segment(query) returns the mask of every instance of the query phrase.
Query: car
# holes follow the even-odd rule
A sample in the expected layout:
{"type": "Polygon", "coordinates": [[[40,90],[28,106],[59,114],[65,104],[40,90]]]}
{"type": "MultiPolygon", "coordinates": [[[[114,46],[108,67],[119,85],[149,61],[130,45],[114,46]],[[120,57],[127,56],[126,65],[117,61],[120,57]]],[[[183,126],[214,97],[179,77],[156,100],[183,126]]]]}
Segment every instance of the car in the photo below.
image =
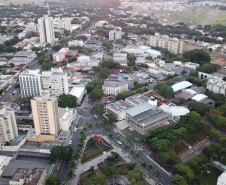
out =
{"type": "Polygon", "coordinates": [[[5,94],[3,91],[2,95],[4,96],[5,94]]]}
{"type": "Polygon", "coordinates": [[[9,87],[10,88],[12,88],[11,84],[9,87]]]}
{"type": "Polygon", "coordinates": [[[72,144],[72,140],[70,140],[69,143],[70,146],[72,144]]]}
{"type": "Polygon", "coordinates": [[[117,141],[118,144],[121,145],[122,145],[122,142],[121,141],[117,141]]]}
{"type": "Polygon", "coordinates": [[[32,117],[32,114],[30,114],[29,117],[32,117]]]}
{"type": "Polygon", "coordinates": [[[96,118],[98,118],[98,116],[96,115],[93,116],[96,118]]]}
{"type": "Polygon", "coordinates": [[[111,103],[111,101],[107,101],[107,104],[111,103]]]}
{"type": "Polygon", "coordinates": [[[17,109],[20,110],[20,107],[18,105],[17,109]]]}
{"type": "Polygon", "coordinates": [[[77,130],[77,128],[74,128],[74,132],[78,131],[77,130]]]}

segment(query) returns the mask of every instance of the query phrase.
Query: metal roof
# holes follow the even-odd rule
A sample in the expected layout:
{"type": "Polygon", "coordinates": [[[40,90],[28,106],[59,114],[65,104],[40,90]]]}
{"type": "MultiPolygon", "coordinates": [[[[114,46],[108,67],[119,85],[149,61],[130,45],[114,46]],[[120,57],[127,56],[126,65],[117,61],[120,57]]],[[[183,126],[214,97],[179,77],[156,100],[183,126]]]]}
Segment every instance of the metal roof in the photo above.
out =
{"type": "Polygon", "coordinates": [[[174,92],[187,88],[193,85],[193,84],[187,81],[183,81],[181,82],[180,82],[171,86],[173,88],[174,92]]]}

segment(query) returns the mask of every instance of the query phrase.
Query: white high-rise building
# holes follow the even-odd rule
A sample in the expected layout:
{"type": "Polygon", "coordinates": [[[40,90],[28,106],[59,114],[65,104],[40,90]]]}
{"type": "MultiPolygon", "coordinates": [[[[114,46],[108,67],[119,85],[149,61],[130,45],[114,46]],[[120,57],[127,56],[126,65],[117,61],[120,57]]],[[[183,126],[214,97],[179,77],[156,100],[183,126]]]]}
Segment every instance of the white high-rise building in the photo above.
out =
{"type": "Polygon", "coordinates": [[[71,30],[71,18],[62,18],[59,22],[59,28],[62,28],[67,30],[71,30]]]}
{"type": "Polygon", "coordinates": [[[44,91],[43,93],[42,91],[42,96],[37,96],[32,99],[31,100],[31,105],[33,117],[35,132],[36,136],[43,134],[48,134],[56,136],[58,136],[58,135],[60,128],[58,116],[58,104],[57,97],[53,96],[50,96],[49,92],[48,91],[44,91]]]}
{"type": "Polygon", "coordinates": [[[62,71],[64,70],[60,67],[53,67],[52,66],[51,71],[44,71],[42,74],[43,88],[47,90],[49,90],[51,95],[59,96],[63,94],[68,94],[69,90],[68,84],[67,73],[62,71]]]}
{"type": "Polygon", "coordinates": [[[109,31],[109,41],[113,40],[117,40],[122,38],[122,34],[120,30],[113,30],[109,31]]]}
{"type": "Polygon", "coordinates": [[[6,141],[10,141],[14,139],[14,138],[18,136],[17,124],[16,123],[15,114],[13,108],[12,108],[8,105],[2,105],[4,106],[0,107],[0,144],[4,144],[6,141]]]}
{"type": "Polygon", "coordinates": [[[42,90],[42,82],[41,75],[39,69],[35,70],[25,70],[24,73],[23,71],[19,77],[20,86],[21,92],[21,96],[24,97],[33,97],[37,95],[39,95],[40,97],[42,90]]]}
{"type": "Polygon", "coordinates": [[[53,18],[51,17],[46,16],[48,15],[44,15],[44,16],[38,19],[39,30],[40,38],[40,42],[43,43],[53,43],[55,40],[55,35],[54,31],[53,18]]]}

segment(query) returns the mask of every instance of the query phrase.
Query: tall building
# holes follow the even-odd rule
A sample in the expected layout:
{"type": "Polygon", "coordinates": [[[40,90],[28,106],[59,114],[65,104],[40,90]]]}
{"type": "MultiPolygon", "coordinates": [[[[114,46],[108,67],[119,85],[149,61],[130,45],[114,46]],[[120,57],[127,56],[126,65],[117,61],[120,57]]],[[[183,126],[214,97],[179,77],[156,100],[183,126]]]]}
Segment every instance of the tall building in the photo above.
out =
{"type": "Polygon", "coordinates": [[[7,141],[13,140],[14,138],[18,136],[17,124],[16,123],[15,114],[13,108],[12,108],[8,105],[2,105],[2,107],[0,107],[0,144],[4,144],[7,141]]]}
{"type": "Polygon", "coordinates": [[[59,28],[62,28],[67,30],[71,30],[71,18],[62,18],[59,22],[59,28]]]}
{"type": "Polygon", "coordinates": [[[48,15],[44,15],[44,16],[38,19],[39,30],[40,38],[40,42],[43,43],[53,43],[55,40],[55,35],[54,31],[53,18],[51,17],[46,16],[48,15]]]}
{"type": "Polygon", "coordinates": [[[122,38],[122,34],[120,30],[113,30],[109,31],[109,41],[113,40],[117,40],[122,38]]]}
{"type": "Polygon", "coordinates": [[[50,93],[47,91],[43,91],[41,96],[37,96],[32,99],[31,100],[31,105],[33,117],[35,132],[36,136],[41,135],[51,135],[58,136],[58,133],[60,129],[59,121],[58,116],[58,104],[57,97],[53,96],[50,96],[50,93]]]}
{"type": "Polygon", "coordinates": [[[40,72],[37,68],[37,70],[25,70],[24,73],[23,71],[19,77],[20,86],[21,92],[21,96],[24,97],[33,97],[37,95],[39,95],[40,97],[42,90],[42,81],[40,72]]]}
{"type": "Polygon", "coordinates": [[[155,33],[155,36],[150,36],[150,46],[164,48],[168,49],[169,51],[175,53],[175,54],[179,54],[182,53],[183,45],[183,41],[178,39],[179,38],[171,38],[167,35],[162,36],[161,37],[159,33],[155,33]]]}
{"type": "Polygon", "coordinates": [[[69,90],[68,84],[67,73],[62,71],[64,70],[60,67],[53,67],[52,66],[51,71],[44,71],[42,74],[43,88],[50,91],[50,94],[55,96],[59,96],[63,94],[68,94],[69,90]]]}

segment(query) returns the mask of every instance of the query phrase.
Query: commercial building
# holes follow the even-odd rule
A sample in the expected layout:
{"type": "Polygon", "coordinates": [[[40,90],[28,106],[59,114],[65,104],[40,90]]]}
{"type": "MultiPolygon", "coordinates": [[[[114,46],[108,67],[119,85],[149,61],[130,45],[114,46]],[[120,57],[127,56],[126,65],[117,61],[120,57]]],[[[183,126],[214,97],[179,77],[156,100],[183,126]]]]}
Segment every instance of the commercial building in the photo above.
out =
{"type": "Polygon", "coordinates": [[[29,58],[25,57],[14,57],[8,61],[9,65],[11,63],[15,65],[16,66],[20,66],[18,65],[25,64],[26,65],[31,63],[33,61],[29,58]]]}
{"type": "Polygon", "coordinates": [[[63,49],[59,50],[58,54],[59,53],[66,55],[67,55],[68,51],[69,53],[69,48],[61,48],[63,49]]]}
{"type": "Polygon", "coordinates": [[[40,42],[43,43],[53,43],[55,40],[55,35],[53,22],[53,18],[46,15],[44,15],[44,16],[38,19],[39,30],[40,38],[40,42]]]}
{"type": "Polygon", "coordinates": [[[127,60],[127,53],[114,53],[113,58],[114,61],[117,62],[121,61],[126,62],[127,60]]]}
{"type": "Polygon", "coordinates": [[[1,145],[8,141],[10,141],[14,139],[14,138],[18,136],[18,132],[17,127],[15,116],[14,109],[12,108],[8,105],[2,105],[4,106],[0,107],[0,143],[1,145]]]}
{"type": "Polygon", "coordinates": [[[115,81],[105,80],[103,85],[102,86],[103,93],[106,95],[113,95],[117,96],[118,94],[122,92],[130,90],[128,88],[128,83],[125,81],[115,81]]]}
{"type": "Polygon", "coordinates": [[[199,64],[190,62],[186,62],[183,67],[188,70],[195,70],[201,65],[199,64]]]}
{"type": "Polygon", "coordinates": [[[31,59],[31,61],[32,61],[37,58],[36,52],[34,51],[20,51],[16,53],[12,56],[16,57],[27,58],[31,59]]]}
{"type": "Polygon", "coordinates": [[[126,52],[130,54],[134,55],[138,57],[139,56],[145,56],[144,51],[143,49],[136,48],[126,47],[124,48],[120,51],[125,52],[126,52]]]}
{"type": "Polygon", "coordinates": [[[192,85],[193,87],[193,84],[187,81],[183,81],[178,83],[177,83],[171,86],[173,88],[174,92],[174,93],[178,93],[182,91],[182,89],[186,89],[191,87],[192,85]]]}
{"type": "Polygon", "coordinates": [[[83,41],[77,40],[71,40],[73,41],[68,41],[68,45],[71,46],[83,46],[83,41]]]}
{"type": "Polygon", "coordinates": [[[47,178],[46,173],[46,169],[42,168],[29,169],[19,168],[18,168],[14,174],[12,178],[9,182],[9,185],[25,185],[23,184],[32,185],[41,185],[45,184],[46,178],[47,178]]]}
{"type": "Polygon", "coordinates": [[[218,177],[217,184],[218,185],[226,185],[226,171],[225,171],[218,177]]]}
{"type": "Polygon", "coordinates": [[[145,103],[147,104],[142,104],[131,109],[127,111],[126,116],[131,127],[143,134],[159,127],[166,125],[171,118],[171,114],[167,112],[166,112],[159,108],[149,104],[150,103],[145,103]]]}
{"type": "Polygon", "coordinates": [[[110,31],[109,32],[109,41],[121,39],[122,37],[122,32],[119,30],[112,30],[110,31]]]}
{"type": "Polygon", "coordinates": [[[86,91],[85,87],[73,87],[69,93],[69,94],[74,96],[78,98],[77,99],[76,104],[79,105],[82,103],[82,100],[86,93],[87,93],[87,89],[86,91]]]}
{"type": "Polygon", "coordinates": [[[134,107],[134,106],[122,100],[118,100],[120,101],[116,101],[115,103],[111,103],[106,105],[106,112],[111,114],[119,121],[126,119],[126,113],[130,108],[134,107]]]}
{"type": "Polygon", "coordinates": [[[182,53],[183,43],[183,41],[178,39],[179,38],[171,38],[167,35],[162,36],[161,37],[159,33],[155,33],[155,36],[150,36],[150,46],[164,48],[168,49],[169,51],[174,53],[177,54],[182,53]]]}
{"type": "MultiPolygon", "coordinates": [[[[0,156],[0,177],[4,169],[9,163],[12,158],[13,157],[9,157],[1,155],[0,156]]],[[[0,181],[1,183],[1,179],[0,181]]]]}
{"type": "Polygon", "coordinates": [[[76,50],[69,50],[69,52],[64,56],[67,57],[76,57],[78,53],[78,51],[76,50]]]}
{"type": "Polygon", "coordinates": [[[205,104],[205,105],[210,104],[215,105],[215,101],[209,98],[207,98],[209,97],[204,94],[197,94],[191,98],[194,102],[195,101],[205,104]]]}
{"type": "Polygon", "coordinates": [[[144,94],[138,94],[125,98],[125,101],[130,104],[134,106],[137,106],[141,104],[148,103],[149,102],[149,98],[148,97],[143,95],[144,94]]]}
{"type": "Polygon", "coordinates": [[[33,97],[37,95],[39,95],[40,97],[42,90],[42,81],[40,71],[39,69],[35,70],[26,70],[21,73],[19,77],[20,86],[21,94],[22,97],[33,97]]]}
{"type": "Polygon", "coordinates": [[[65,55],[61,53],[57,52],[59,53],[53,53],[52,57],[53,55],[53,61],[58,63],[63,61],[65,59],[65,55]]]}
{"type": "Polygon", "coordinates": [[[62,18],[59,22],[59,28],[62,28],[70,31],[71,29],[71,18],[62,18]]]}
{"type": "Polygon", "coordinates": [[[72,123],[73,123],[77,116],[77,109],[62,108],[58,107],[59,118],[59,122],[60,128],[62,131],[68,131],[70,128],[72,123]]]}
{"type": "Polygon", "coordinates": [[[41,96],[37,96],[32,99],[31,100],[31,105],[33,118],[35,131],[36,136],[43,135],[51,135],[58,136],[58,135],[60,128],[58,116],[58,101],[56,97],[54,96],[50,96],[50,93],[47,91],[43,91],[41,96]]]}

